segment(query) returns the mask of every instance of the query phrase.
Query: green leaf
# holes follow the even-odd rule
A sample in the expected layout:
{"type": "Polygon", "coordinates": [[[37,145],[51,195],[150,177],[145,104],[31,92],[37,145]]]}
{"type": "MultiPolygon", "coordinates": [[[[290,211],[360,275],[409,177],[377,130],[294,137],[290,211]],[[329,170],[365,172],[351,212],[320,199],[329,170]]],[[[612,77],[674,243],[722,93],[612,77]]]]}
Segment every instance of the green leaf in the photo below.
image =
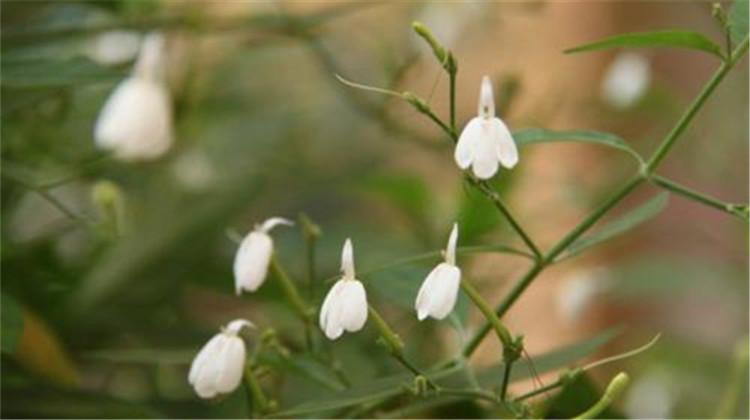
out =
{"type": "MultiPolygon", "coordinates": [[[[375,402],[401,394],[405,392],[404,385],[411,385],[412,374],[404,373],[379,379],[372,380],[344,391],[335,393],[329,397],[303,403],[289,409],[274,414],[274,417],[286,418],[297,417],[339,409],[361,404],[375,402]]],[[[584,357],[608,342],[618,335],[620,328],[613,328],[582,341],[550,352],[533,359],[534,369],[540,374],[566,365],[584,357]]],[[[450,381],[465,380],[461,366],[427,374],[432,380],[441,381],[450,381]]],[[[502,364],[498,364],[483,370],[479,376],[480,382],[486,385],[496,385],[501,381],[502,373],[502,364]]],[[[513,371],[512,380],[518,380],[528,379],[530,368],[525,360],[518,362],[513,371]]]]}
{"type": "Polygon", "coordinates": [[[728,18],[730,27],[729,28],[732,39],[733,42],[738,43],[742,41],[748,34],[748,17],[749,11],[748,6],[749,0],[735,0],[730,9],[728,18]]]}
{"type": "Polygon", "coordinates": [[[2,293],[1,298],[2,307],[0,307],[2,319],[0,343],[1,352],[11,354],[15,351],[23,331],[23,313],[19,304],[10,296],[2,293]]]}
{"type": "Polygon", "coordinates": [[[143,364],[147,365],[160,364],[188,364],[197,353],[198,349],[104,349],[88,352],[83,356],[89,359],[118,363],[143,364]]]}
{"type": "Polygon", "coordinates": [[[583,142],[597,144],[617,149],[628,153],[636,159],[640,164],[643,161],[639,154],[627,144],[625,140],[613,134],[602,132],[586,130],[578,130],[556,131],[538,128],[530,128],[517,131],[513,134],[514,141],[520,146],[537,143],[569,141],[583,142]]]}
{"type": "Polygon", "coordinates": [[[567,250],[558,260],[566,259],[578,254],[588,248],[613,238],[629,230],[654,217],[664,209],[668,201],[669,194],[665,192],[657,195],[642,205],[620,217],[608,223],[595,233],[583,237],[572,243],[567,250]]]}
{"type": "Polygon", "coordinates": [[[63,60],[15,58],[10,60],[3,56],[2,61],[2,78],[0,83],[3,87],[26,88],[55,87],[63,87],[88,83],[116,80],[125,76],[123,72],[102,66],[88,59],[80,57],[63,60]]]}
{"type": "Polygon", "coordinates": [[[703,51],[714,55],[723,59],[721,47],[699,33],[689,31],[669,30],[665,31],[635,33],[631,33],[613,36],[608,38],[565,50],[565,54],[601,50],[613,48],[627,47],[628,48],[661,47],[682,48],[703,51]]]}

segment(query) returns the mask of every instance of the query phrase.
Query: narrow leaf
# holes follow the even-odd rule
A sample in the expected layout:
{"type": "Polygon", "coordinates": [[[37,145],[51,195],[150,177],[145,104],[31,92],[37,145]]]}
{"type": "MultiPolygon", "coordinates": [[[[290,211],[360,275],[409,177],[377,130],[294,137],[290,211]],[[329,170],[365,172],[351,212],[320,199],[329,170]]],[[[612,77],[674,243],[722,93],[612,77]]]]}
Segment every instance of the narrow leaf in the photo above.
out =
{"type": "Polygon", "coordinates": [[[633,210],[621,217],[608,223],[595,233],[581,238],[570,245],[566,253],[565,252],[557,261],[574,256],[586,249],[613,238],[629,230],[654,217],[664,209],[667,203],[669,194],[665,192],[658,195],[648,201],[644,204],[633,210]]]}
{"type": "Polygon", "coordinates": [[[699,33],[689,31],[670,30],[664,31],[622,34],[614,36],[601,40],[565,50],[565,54],[625,47],[632,48],[657,47],[665,47],[689,49],[703,51],[722,58],[722,51],[720,46],[699,33]]]}
{"type": "Polygon", "coordinates": [[[1,296],[2,302],[1,310],[2,322],[1,329],[0,346],[3,353],[12,354],[16,349],[22,333],[24,324],[22,311],[18,303],[11,297],[3,293],[1,296]]]}
{"type": "Polygon", "coordinates": [[[748,17],[749,11],[748,6],[749,0],[735,0],[732,5],[729,11],[729,17],[730,32],[733,42],[738,43],[742,41],[748,34],[748,17]]]}
{"type": "Polygon", "coordinates": [[[104,67],[88,59],[78,57],[65,60],[35,59],[8,59],[4,57],[2,61],[2,79],[1,83],[3,87],[27,88],[60,87],[90,83],[116,80],[125,76],[123,72],[104,67]]]}
{"type": "Polygon", "coordinates": [[[538,128],[530,128],[517,131],[513,134],[514,141],[520,146],[537,143],[571,141],[597,144],[617,149],[628,153],[635,158],[638,162],[642,162],[642,159],[638,153],[627,144],[627,142],[618,136],[610,133],[586,130],[578,130],[556,131],[538,128]]]}

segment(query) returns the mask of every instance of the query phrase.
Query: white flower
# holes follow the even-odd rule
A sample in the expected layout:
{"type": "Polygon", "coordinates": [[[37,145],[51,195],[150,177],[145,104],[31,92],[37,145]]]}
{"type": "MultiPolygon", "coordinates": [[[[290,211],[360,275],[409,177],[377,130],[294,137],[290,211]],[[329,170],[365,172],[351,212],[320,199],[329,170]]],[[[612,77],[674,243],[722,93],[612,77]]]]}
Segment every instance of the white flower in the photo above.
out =
{"type": "Polygon", "coordinates": [[[252,323],[243,319],[238,319],[231,322],[203,346],[192,362],[188,377],[189,382],[201,398],[212,398],[219,394],[225,394],[234,391],[240,384],[243,374],[246,356],[245,342],[237,335],[243,326],[254,328],[252,323]]]}
{"type": "Polygon", "coordinates": [[[243,240],[236,254],[233,268],[235,280],[235,288],[238,295],[244,290],[253,292],[259,288],[265,280],[273,250],[273,242],[269,234],[270,230],[279,225],[285,225],[290,226],[294,223],[284,218],[275,217],[267,220],[262,225],[256,225],[255,229],[248,234],[243,240]]]}
{"type": "Polygon", "coordinates": [[[595,268],[576,271],[564,279],[561,285],[561,289],[557,297],[558,312],[565,320],[570,322],[577,321],[586,310],[594,301],[611,287],[611,282],[605,269],[601,268],[595,268]]]}
{"type": "Polygon", "coordinates": [[[625,109],[634,105],[645,93],[649,85],[651,77],[651,73],[649,61],[643,56],[639,54],[630,52],[626,52],[618,55],[614,60],[607,70],[602,81],[601,90],[602,99],[607,103],[616,108],[621,109],[625,109]]]}
{"type": "Polygon", "coordinates": [[[99,114],[94,130],[95,144],[103,149],[112,151],[116,157],[125,160],[144,160],[157,158],[169,149],[173,141],[172,105],[170,96],[163,77],[164,38],[158,34],[150,34],[144,39],[133,75],[121,82],[110,96],[99,114]]]}
{"type": "Polygon", "coordinates": [[[355,278],[352,245],[351,240],[347,239],[343,247],[341,268],[343,275],[341,279],[335,283],[328,293],[321,307],[319,320],[321,328],[329,339],[334,340],[341,336],[344,331],[355,332],[363,328],[368,316],[368,305],[365,290],[362,283],[355,278]]]}
{"type": "Polygon", "coordinates": [[[415,304],[418,318],[421,321],[430,316],[436,319],[443,319],[451,312],[456,302],[461,276],[461,271],[455,264],[455,253],[458,234],[458,229],[457,224],[454,224],[448,242],[447,247],[444,253],[445,262],[438,264],[428,275],[424,281],[418,293],[415,304]]]}
{"type": "Polygon", "coordinates": [[[496,173],[500,164],[509,169],[513,168],[518,161],[518,153],[515,143],[509,130],[502,120],[496,117],[492,87],[489,77],[484,76],[481,86],[478,112],[478,116],[470,120],[459,137],[455,151],[454,158],[460,168],[466,170],[471,166],[476,177],[480,179],[489,179],[496,173]]]}
{"type": "Polygon", "coordinates": [[[86,53],[90,58],[98,63],[105,65],[115,65],[124,63],[134,58],[138,53],[141,40],[141,36],[138,32],[126,30],[111,30],[103,33],[97,36],[88,46],[86,53]]]}

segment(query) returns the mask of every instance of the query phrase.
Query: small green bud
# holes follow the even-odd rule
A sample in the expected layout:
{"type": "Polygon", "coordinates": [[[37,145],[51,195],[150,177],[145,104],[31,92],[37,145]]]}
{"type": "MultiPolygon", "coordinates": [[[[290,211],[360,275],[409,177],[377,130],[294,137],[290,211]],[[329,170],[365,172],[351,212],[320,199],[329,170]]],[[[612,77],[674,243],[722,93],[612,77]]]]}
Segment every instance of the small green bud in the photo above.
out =
{"type": "Polygon", "coordinates": [[[113,182],[106,180],[102,180],[95,183],[91,191],[91,199],[97,211],[99,219],[99,226],[106,235],[114,237],[118,236],[122,233],[124,209],[124,201],[123,194],[118,186],[113,182]]]}
{"type": "Polygon", "coordinates": [[[441,65],[445,66],[448,60],[448,54],[444,48],[440,45],[431,32],[424,24],[418,21],[414,21],[412,24],[412,27],[417,34],[425,40],[432,49],[435,56],[441,65]]]}
{"type": "Polygon", "coordinates": [[[414,386],[416,395],[421,396],[425,396],[427,393],[429,388],[429,384],[426,377],[419,375],[414,378],[414,386]]]}
{"type": "Polygon", "coordinates": [[[278,410],[279,406],[278,402],[277,401],[272,399],[268,401],[267,411],[270,412],[274,412],[278,410]]]}
{"type": "Polygon", "coordinates": [[[712,15],[722,26],[726,28],[728,24],[727,16],[720,3],[712,3],[712,15]]]}
{"type": "Polygon", "coordinates": [[[427,113],[430,111],[429,107],[425,101],[417,96],[413,93],[407,91],[402,94],[403,99],[412,105],[417,110],[422,113],[427,113]]]}
{"type": "Polygon", "coordinates": [[[299,223],[302,228],[302,232],[305,237],[309,240],[314,240],[318,238],[322,235],[322,231],[319,225],[315,223],[304,213],[299,213],[298,218],[299,223]]]}
{"type": "Polygon", "coordinates": [[[615,400],[618,396],[622,393],[629,383],[629,376],[624,372],[620,372],[612,379],[606,389],[605,394],[609,399],[611,401],[615,400]]]}

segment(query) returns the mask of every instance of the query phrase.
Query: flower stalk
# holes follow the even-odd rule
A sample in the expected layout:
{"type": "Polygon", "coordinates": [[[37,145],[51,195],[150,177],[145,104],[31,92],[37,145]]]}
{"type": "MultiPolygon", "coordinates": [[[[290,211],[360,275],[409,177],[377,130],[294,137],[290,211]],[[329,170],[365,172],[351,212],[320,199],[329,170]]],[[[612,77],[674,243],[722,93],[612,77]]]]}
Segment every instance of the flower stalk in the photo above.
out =
{"type": "Polygon", "coordinates": [[[314,309],[308,306],[302,297],[296,285],[288,276],[275,255],[271,256],[271,269],[278,280],[283,291],[295,311],[303,322],[305,331],[305,341],[308,349],[312,350],[312,331],[314,319],[314,309]]]}
{"type": "Polygon", "coordinates": [[[261,387],[259,382],[253,371],[252,363],[248,362],[245,366],[244,371],[244,378],[252,404],[252,415],[262,415],[268,412],[270,406],[269,401],[261,387]]]}

